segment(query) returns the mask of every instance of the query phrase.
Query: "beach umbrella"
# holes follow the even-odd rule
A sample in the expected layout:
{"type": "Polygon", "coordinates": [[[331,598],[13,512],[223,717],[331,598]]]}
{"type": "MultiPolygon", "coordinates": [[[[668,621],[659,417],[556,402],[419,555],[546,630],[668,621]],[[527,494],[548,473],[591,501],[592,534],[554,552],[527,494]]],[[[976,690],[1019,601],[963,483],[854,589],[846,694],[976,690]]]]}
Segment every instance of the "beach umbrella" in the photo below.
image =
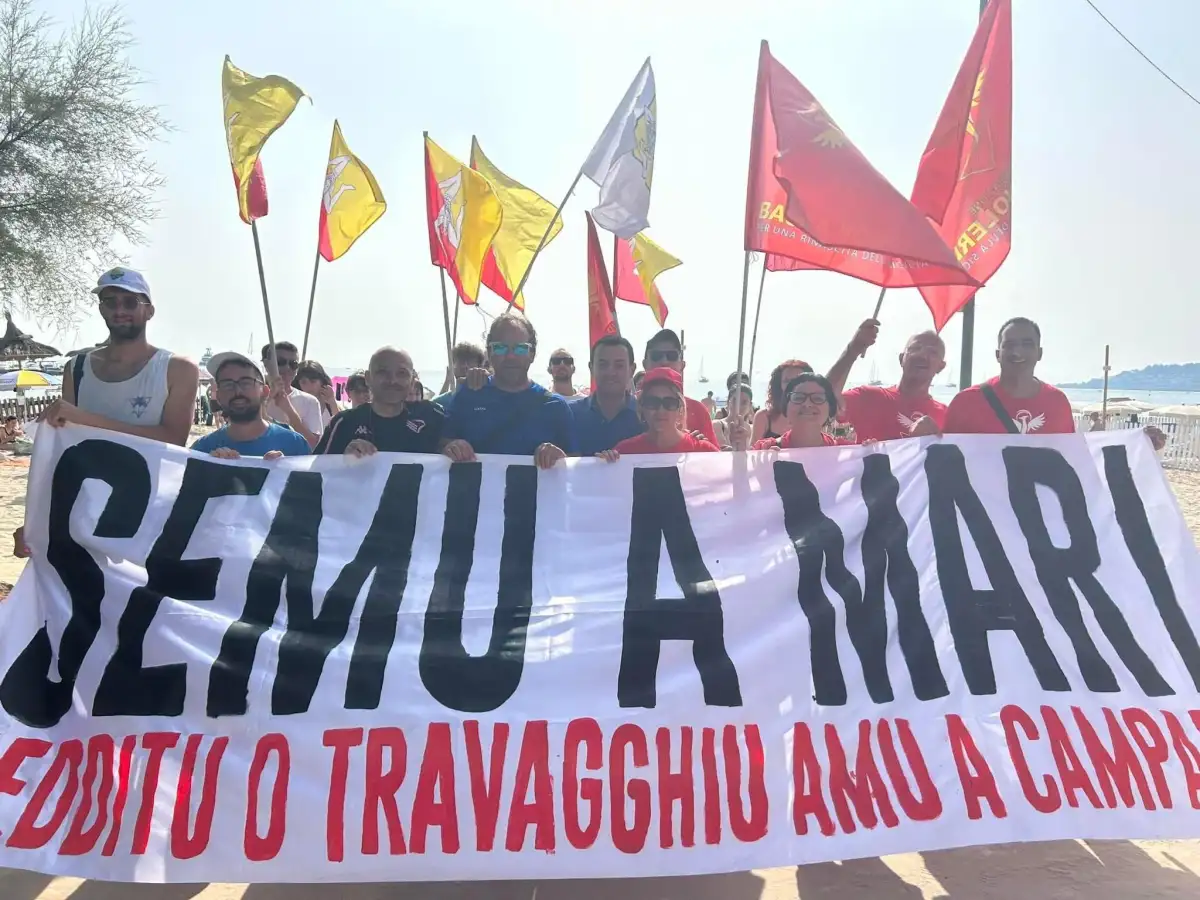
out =
{"type": "MultiPolygon", "coordinates": [[[[1143,401],[1126,399],[1109,400],[1106,411],[1110,415],[1124,415],[1147,412],[1156,408],[1154,404],[1143,401]]],[[[1095,402],[1083,406],[1080,411],[1086,414],[1105,412],[1104,404],[1100,402],[1095,402]]]]}
{"type": "Polygon", "coordinates": [[[1200,405],[1173,405],[1169,406],[1158,407],[1152,410],[1150,414],[1154,416],[1170,418],[1200,418],[1200,405]]]}
{"type": "Polygon", "coordinates": [[[0,374],[0,391],[12,391],[29,388],[47,388],[56,386],[56,382],[44,373],[36,370],[19,369],[14,371],[7,372],[0,374]]]}

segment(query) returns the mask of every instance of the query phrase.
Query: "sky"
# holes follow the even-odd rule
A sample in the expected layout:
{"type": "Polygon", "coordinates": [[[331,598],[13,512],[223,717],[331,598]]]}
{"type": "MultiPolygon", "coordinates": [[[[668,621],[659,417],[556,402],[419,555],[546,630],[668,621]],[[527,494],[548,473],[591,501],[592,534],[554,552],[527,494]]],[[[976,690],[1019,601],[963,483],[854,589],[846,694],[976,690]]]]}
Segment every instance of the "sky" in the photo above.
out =
{"type": "MultiPolygon", "coordinates": [[[[266,329],[249,227],[238,219],[221,118],[220,71],[224,54],[252,75],[285,75],[309,95],[262,153],[272,211],[259,225],[276,340],[301,342],[316,250],[318,210],[333,120],[338,119],[349,147],[374,171],[389,204],[386,214],[343,258],[320,266],[309,355],[330,367],[361,367],[379,345],[405,347],[425,372],[445,366],[445,342],[438,272],[428,261],[421,132],[466,161],[473,133],[496,166],[557,204],[647,55],[652,58],[657,84],[657,145],[649,234],[685,264],[659,277],[673,329],[684,329],[688,361],[719,383],[735,368],[743,269],[742,222],[759,40],[810,89],[855,144],[904,195],[910,194],[918,162],[978,20],[977,0],[744,0],[736,4],[607,0],[602,4],[549,0],[461,0],[449,5],[386,0],[208,0],[202,3],[125,0],[144,99],[159,106],[175,130],[148,151],[166,180],[146,245],[130,249],[127,260],[150,280],[156,308],[150,342],[190,356],[265,343],[266,329]]],[[[1030,315],[1043,329],[1042,377],[1053,382],[1099,376],[1106,344],[1111,344],[1114,371],[1199,359],[1200,305],[1194,303],[1200,181],[1192,174],[1200,147],[1200,109],[1137,56],[1082,0],[1014,0],[1014,236],[1009,259],[978,297],[974,380],[994,374],[995,331],[1009,316],[1030,315]]],[[[794,356],[828,367],[875,304],[878,288],[839,274],[802,272],[767,275],[754,369],[794,356]]],[[[563,233],[539,256],[526,288],[528,314],[539,331],[539,371],[557,345],[587,357],[586,220],[599,190],[585,179],[565,206],[563,233]]],[[[1200,28],[1200,4],[1187,0],[1097,0],[1097,5],[1175,79],[1200,93],[1200,63],[1192,37],[1200,28]]],[[[904,289],[885,297],[879,345],[860,366],[894,380],[905,337],[932,324],[919,292],[904,289]]],[[[621,303],[620,326],[639,350],[657,327],[648,308],[621,303]]],[[[105,337],[98,313],[86,312],[78,333],[57,336],[62,343],[92,343],[105,337]]],[[[38,0],[62,26],[83,14],[78,0],[38,0]]],[[[477,311],[460,310],[459,338],[480,340],[486,325],[477,311]]],[[[962,326],[957,316],[945,329],[951,374],[958,370],[962,326]]],[[[484,289],[482,306],[496,315],[505,305],[484,289]]],[[[749,350],[757,278],[754,274],[746,343],[749,350]]]]}

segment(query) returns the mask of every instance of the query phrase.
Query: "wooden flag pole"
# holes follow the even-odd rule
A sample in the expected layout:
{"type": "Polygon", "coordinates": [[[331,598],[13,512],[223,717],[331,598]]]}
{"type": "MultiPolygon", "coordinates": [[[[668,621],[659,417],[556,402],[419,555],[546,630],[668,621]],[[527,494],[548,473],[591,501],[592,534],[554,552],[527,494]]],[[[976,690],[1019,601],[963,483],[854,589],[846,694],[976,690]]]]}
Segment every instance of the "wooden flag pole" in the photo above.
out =
{"type": "MultiPolygon", "coordinates": [[[[513,298],[521,294],[531,271],[534,263],[549,239],[555,223],[560,217],[562,211],[584,174],[582,166],[556,210],[524,272],[516,288],[513,292],[513,298]]],[[[512,307],[513,300],[509,300],[509,306],[512,307]]]]}
{"type": "MultiPolygon", "coordinates": [[[[750,372],[746,373],[752,383],[756,348],[756,344],[766,272],[767,272],[765,255],[764,254],[763,267],[760,277],[760,283],[756,307],[756,312],[752,334],[751,346],[749,358],[749,366],[750,372]]],[[[739,367],[738,375],[739,379],[741,374],[739,367]]]]}
{"type": "Polygon", "coordinates": [[[268,371],[267,373],[272,384],[279,376],[272,320],[270,311],[260,242],[256,221],[251,220],[253,241],[268,336],[268,353],[265,362],[268,371]]]}
{"type": "MultiPolygon", "coordinates": [[[[740,374],[743,370],[744,339],[747,313],[749,276],[751,257],[750,251],[745,251],[743,279],[743,288],[740,315],[737,361],[736,371],[740,374]]],[[[735,420],[741,415],[741,399],[743,395],[743,391],[737,391],[735,395],[733,415],[735,420]]]]}
{"type": "Polygon", "coordinates": [[[319,266],[322,257],[318,249],[315,259],[304,335],[301,353],[300,355],[302,360],[308,360],[307,348],[314,305],[319,266]]]}

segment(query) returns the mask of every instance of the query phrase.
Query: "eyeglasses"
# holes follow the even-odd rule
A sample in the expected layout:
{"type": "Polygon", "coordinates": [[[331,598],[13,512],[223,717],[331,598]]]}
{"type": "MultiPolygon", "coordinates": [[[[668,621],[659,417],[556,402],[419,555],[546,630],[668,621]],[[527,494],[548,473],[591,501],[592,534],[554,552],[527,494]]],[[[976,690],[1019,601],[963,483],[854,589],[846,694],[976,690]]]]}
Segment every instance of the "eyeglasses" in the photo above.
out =
{"type": "Polygon", "coordinates": [[[574,359],[570,356],[552,356],[550,359],[550,365],[574,365],[574,359]]]}
{"type": "Polygon", "coordinates": [[[681,352],[678,350],[657,350],[648,352],[649,359],[653,362],[677,362],[681,357],[681,352]]]}
{"type": "Polygon", "coordinates": [[[122,311],[134,311],[140,306],[149,304],[148,300],[139,296],[131,295],[126,295],[114,296],[110,295],[99,297],[99,303],[102,308],[107,311],[115,311],[119,309],[122,311]]]}
{"type": "Polygon", "coordinates": [[[681,405],[680,397],[669,396],[641,395],[640,400],[642,407],[648,411],[654,411],[660,409],[668,411],[676,411],[680,409],[681,405]]]}
{"type": "Polygon", "coordinates": [[[218,390],[226,393],[230,393],[236,391],[248,394],[252,392],[257,388],[262,386],[263,382],[256,378],[248,376],[238,379],[223,379],[216,382],[218,390]]]}
{"type": "Polygon", "coordinates": [[[810,393],[796,391],[788,394],[788,401],[800,405],[807,403],[818,406],[827,404],[828,398],[824,391],[810,393]]]}
{"type": "Polygon", "coordinates": [[[277,357],[276,360],[277,367],[281,369],[285,368],[292,369],[296,369],[299,363],[298,359],[288,358],[281,358],[277,357]]]}
{"type": "Polygon", "coordinates": [[[495,356],[503,356],[511,354],[515,356],[527,356],[531,355],[532,349],[532,344],[527,342],[511,344],[500,342],[491,342],[489,346],[490,353],[495,356]]]}

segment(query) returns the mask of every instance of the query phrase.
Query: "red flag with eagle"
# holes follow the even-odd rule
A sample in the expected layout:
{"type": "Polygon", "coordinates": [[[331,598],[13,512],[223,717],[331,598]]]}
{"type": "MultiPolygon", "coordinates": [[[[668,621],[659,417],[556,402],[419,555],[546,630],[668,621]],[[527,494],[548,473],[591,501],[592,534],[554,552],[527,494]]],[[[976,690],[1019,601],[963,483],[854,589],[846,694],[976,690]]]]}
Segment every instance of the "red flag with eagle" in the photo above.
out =
{"type": "MultiPolygon", "coordinates": [[[[945,243],[951,247],[964,267],[982,285],[996,272],[1009,253],[1011,238],[1011,169],[1012,71],[1011,0],[990,0],[923,155],[912,194],[912,203],[934,223],[945,243]]],[[[969,286],[922,287],[921,292],[939,329],[974,296],[977,289],[969,286]]]]}
{"type": "Polygon", "coordinates": [[[908,287],[926,284],[975,284],[927,220],[861,154],[807,89],[771,55],[766,40],[761,46],[751,145],[745,224],[745,250],[766,252],[770,269],[815,268],[836,271],[886,287],[908,287]]]}
{"type": "Polygon", "coordinates": [[[600,246],[595,224],[590,213],[585,213],[588,227],[588,254],[587,263],[589,318],[589,348],[595,347],[596,342],[607,335],[619,333],[615,318],[615,303],[600,246]]]}

